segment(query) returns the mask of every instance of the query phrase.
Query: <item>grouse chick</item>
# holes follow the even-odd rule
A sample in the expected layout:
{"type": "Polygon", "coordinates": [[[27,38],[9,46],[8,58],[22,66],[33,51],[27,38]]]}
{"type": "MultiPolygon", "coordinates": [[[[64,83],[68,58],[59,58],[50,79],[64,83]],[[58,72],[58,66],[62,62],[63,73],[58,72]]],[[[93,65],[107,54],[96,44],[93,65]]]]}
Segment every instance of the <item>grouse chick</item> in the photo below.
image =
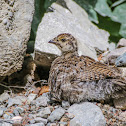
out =
{"type": "Polygon", "coordinates": [[[62,55],[54,60],[51,66],[48,83],[49,83],[50,89],[51,98],[59,101],[64,100],[70,101],[68,102],[73,103],[84,101],[87,100],[98,100],[98,101],[102,100],[117,99],[121,97],[125,97],[126,95],[126,81],[125,79],[121,77],[121,74],[117,67],[111,67],[96,61],[93,59],[87,56],[79,56],[78,54],[78,50],[77,41],[72,35],[67,33],[64,33],[59,35],[53,39],[48,42],[54,44],[61,50],[62,54],[62,55]]]}

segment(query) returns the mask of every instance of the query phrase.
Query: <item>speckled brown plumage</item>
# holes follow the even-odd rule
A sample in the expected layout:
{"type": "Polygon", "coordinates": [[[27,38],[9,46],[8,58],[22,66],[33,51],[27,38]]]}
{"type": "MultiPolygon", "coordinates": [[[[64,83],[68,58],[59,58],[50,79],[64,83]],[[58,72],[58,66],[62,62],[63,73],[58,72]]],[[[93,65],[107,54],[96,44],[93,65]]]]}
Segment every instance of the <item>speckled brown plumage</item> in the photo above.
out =
{"type": "Polygon", "coordinates": [[[51,92],[51,97],[59,101],[63,100],[67,100],[72,103],[83,101],[88,99],[89,100],[107,100],[111,98],[115,98],[124,97],[126,96],[126,80],[123,80],[125,79],[121,77],[121,74],[117,67],[110,67],[106,65],[96,61],[93,59],[89,57],[85,56],[78,56],[77,49],[77,42],[75,38],[70,34],[61,34],[49,42],[55,44],[62,52],[62,56],[55,59],[52,64],[51,66],[48,83],[49,83],[51,92]]]}

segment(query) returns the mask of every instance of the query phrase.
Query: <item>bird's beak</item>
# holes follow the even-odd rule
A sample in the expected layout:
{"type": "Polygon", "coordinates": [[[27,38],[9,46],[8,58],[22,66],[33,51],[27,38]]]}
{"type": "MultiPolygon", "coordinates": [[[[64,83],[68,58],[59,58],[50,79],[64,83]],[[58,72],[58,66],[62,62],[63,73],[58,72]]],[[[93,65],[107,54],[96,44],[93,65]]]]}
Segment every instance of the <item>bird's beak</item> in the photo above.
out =
{"type": "Polygon", "coordinates": [[[56,44],[56,42],[52,40],[51,39],[48,43],[56,44]]]}

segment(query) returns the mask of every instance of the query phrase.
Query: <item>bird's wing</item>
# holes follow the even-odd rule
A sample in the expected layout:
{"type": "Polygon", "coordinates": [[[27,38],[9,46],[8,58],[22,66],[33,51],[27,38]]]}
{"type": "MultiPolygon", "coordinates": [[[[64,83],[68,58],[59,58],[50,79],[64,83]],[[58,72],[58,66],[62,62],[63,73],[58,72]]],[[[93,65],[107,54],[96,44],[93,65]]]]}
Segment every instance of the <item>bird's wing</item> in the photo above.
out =
{"type": "Polygon", "coordinates": [[[81,71],[80,72],[79,74],[78,72],[78,78],[80,78],[84,81],[100,80],[101,79],[114,78],[112,79],[116,78],[116,79],[121,77],[121,74],[118,72],[120,72],[118,68],[115,67],[111,67],[96,61],[93,59],[89,57],[85,56],[82,56],[78,58],[80,59],[80,60],[77,65],[77,70],[81,71]]]}

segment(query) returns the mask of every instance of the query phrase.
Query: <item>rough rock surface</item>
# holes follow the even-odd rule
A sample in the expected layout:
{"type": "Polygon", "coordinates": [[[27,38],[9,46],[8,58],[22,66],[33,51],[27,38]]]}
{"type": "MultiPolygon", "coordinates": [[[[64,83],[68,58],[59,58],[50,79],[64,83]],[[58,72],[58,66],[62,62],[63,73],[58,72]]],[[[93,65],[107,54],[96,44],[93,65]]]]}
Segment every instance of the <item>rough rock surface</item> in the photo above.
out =
{"type": "Polygon", "coordinates": [[[117,45],[117,48],[126,47],[126,39],[125,38],[121,38],[123,39],[120,39],[117,45]]]}
{"type": "Polygon", "coordinates": [[[103,53],[105,54],[101,54],[103,55],[101,62],[106,63],[110,65],[115,65],[115,62],[118,57],[126,52],[126,47],[121,47],[123,48],[116,48],[116,49],[109,52],[110,51],[103,53]]]}
{"type": "Polygon", "coordinates": [[[70,126],[105,126],[106,122],[101,110],[98,108],[100,107],[98,107],[92,103],[84,102],[86,103],[76,104],[72,105],[68,110],[68,112],[74,114],[75,116],[70,122],[70,126]]]}
{"type": "Polygon", "coordinates": [[[66,111],[62,108],[60,107],[56,109],[50,114],[49,118],[48,116],[48,121],[53,122],[60,119],[63,115],[65,112],[66,111]]]}
{"type": "Polygon", "coordinates": [[[115,64],[117,67],[122,67],[120,66],[126,67],[126,51],[125,53],[121,55],[116,59],[115,64]]]}
{"type": "Polygon", "coordinates": [[[45,14],[40,24],[39,24],[36,38],[35,47],[35,54],[34,52],[35,58],[35,62],[36,60],[38,64],[45,66],[50,66],[51,62],[54,60],[55,56],[59,55],[62,53],[60,51],[55,45],[49,44],[48,43],[49,40],[57,36],[58,34],[63,33],[71,33],[78,41],[79,51],[79,55],[87,55],[97,60],[96,52],[95,51],[94,47],[96,47],[101,50],[106,50],[109,46],[108,42],[108,38],[109,34],[103,30],[98,29],[95,25],[91,23],[86,12],[78,5],[73,1],[71,0],[65,0],[68,8],[69,8],[69,10],[59,5],[60,4],[53,3],[51,7],[52,7],[53,12],[51,12],[45,13],[45,14]]]}
{"type": "Polygon", "coordinates": [[[31,25],[34,9],[34,0],[0,0],[0,40],[0,76],[4,76],[9,75],[21,69],[27,45],[27,42],[29,39],[31,29],[31,25]]]}

